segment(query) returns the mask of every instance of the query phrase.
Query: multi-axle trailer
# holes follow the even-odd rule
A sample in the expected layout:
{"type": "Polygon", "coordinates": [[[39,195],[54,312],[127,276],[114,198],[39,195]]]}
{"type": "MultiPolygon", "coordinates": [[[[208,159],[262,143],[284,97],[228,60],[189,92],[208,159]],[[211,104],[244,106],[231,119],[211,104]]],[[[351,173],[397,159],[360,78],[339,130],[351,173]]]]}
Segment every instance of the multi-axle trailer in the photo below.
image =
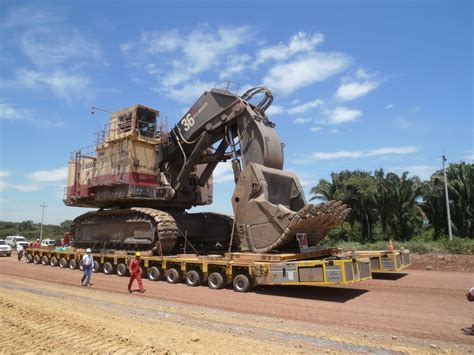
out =
{"type": "MultiPolygon", "coordinates": [[[[193,254],[183,254],[171,256],[142,256],[142,274],[152,281],[165,280],[169,283],[179,283],[183,281],[189,286],[195,286],[206,284],[213,289],[220,289],[232,284],[235,291],[246,292],[258,285],[308,285],[313,286],[346,285],[372,278],[369,258],[353,257],[339,254],[337,249],[326,250],[301,253],[271,254],[267,253],[227,253],[223,255],[214,255],[200,256],[193,254]]],[[[26,249],[26,262],[56,267],[75,269],[82,268],[82,260],[83,250],[70,250],[66,251],[50,250],[42,248],[26,249]]],[[[93,253],[94,261],[94,272],[102,272],[108,275],[115,274],[122,277],[128,275],[128,266],[131,256],[126,254],[114,253],[93,253]]]]}

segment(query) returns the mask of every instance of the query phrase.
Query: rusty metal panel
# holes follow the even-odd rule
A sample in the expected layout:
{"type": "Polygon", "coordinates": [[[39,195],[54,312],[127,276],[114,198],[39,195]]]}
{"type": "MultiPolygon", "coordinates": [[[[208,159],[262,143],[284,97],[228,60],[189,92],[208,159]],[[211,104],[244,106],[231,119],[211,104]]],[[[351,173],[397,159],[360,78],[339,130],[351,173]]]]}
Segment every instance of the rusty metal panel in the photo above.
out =
{"type": "Polygon", "coordinates": [[[297,281],[297,268],[295,264],[276,264],[270,266],[270,280],[275,283],[283,282],[287,282],[289,281],[293,282],[297,281]]]}
{"type": "Polygon", "coordinates": [[[346,276],[346,281],[352,281],[354,279],[353,264],[351,263],[344,263],[345,272],[346,276]]]}
{"type": "Polygon", "coordinates": [[[373,269],[381,269],[381,265],[380,262],[379,257],[374,257],[370,259],[371,267],[373,269]]]}
{"type": "Polygon", "coordinates": [[[322,266],[318,266],[314,267],[301,267],[298,269],[299,275],[299,281],[302,282],[323,282],[324,280],[323,270],[322,266]]]}
{"type": "Polygon", "coordinates": [[[370,263],[366,262],[359,262],[359,275],[361,279],[364,278],[370,277],[371,275],[370,263]]]}
{"type": "Polygon", "coordinates": [[[328,266],[326,269],[326,278],[328,282],[338,282],[336,283],[342,282],[342,277],[341,268],[338,266],[328,266]]]}

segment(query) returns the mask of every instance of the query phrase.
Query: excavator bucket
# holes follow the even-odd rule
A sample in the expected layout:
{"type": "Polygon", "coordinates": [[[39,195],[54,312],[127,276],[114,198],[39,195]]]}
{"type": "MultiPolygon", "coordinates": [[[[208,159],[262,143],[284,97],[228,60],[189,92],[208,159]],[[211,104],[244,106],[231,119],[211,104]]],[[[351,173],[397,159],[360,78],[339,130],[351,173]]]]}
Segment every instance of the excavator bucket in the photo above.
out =
{"type": "Polygon", "coordinates": [[[300,246],[296,237],[297,233],[305,233],[309,246],[314,246],[323,239],[330,230],[340,225],[349,213],[350,209],[340,201],[332,201],[315,205],[306,203],[304,192],[298,179],[293,173],[267,167],[250,162],[242,171],[232,198],[235,220],[233,240],[241,251],[264,252],[283,250],[297,250],[300,246]]]}

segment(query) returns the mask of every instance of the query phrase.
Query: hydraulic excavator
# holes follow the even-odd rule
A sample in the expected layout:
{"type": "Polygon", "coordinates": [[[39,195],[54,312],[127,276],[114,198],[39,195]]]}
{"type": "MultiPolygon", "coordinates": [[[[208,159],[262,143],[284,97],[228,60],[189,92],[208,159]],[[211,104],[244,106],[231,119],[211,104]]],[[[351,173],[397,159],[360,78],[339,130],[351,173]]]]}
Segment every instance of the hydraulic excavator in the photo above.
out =
{"type": "Polygon", "coordinates": [[[168,255],[181,252],[187,248],[199,253],[220,253],[229,251],[244,251],[257,253],[296,251],[300,247],[296,235],[304,235],[309,246],[317,245],[332,228],[341,224],[350,211],[342,202],[332,201],[316,205],[307,204],[302,186],[295,174],[283,170],[283,146],[272,122],[265,113],[273,101],[271,90],[264,87],[251,88],[241,96],[231,93],[227,87],[207,90],[169,132],[163,125],[157,126],[158,111],[138,104],[112,114],[108,125],[99,135],[95,147],[73,151],[68,167],[68,184],[64,201],[66,205],[99,209],[81,215],[74,220],[71,229],[71,239],[75,247],[91,247],[95,249],[136,250],[151,250],[156,254],[168,255]],[[195,206],[212,204],[213,188],[212,174],[217,164],[231,160],[235,183],[235,189],[232,197],[233,217],[216,213],[190,213],[186,211],[195,206]]]}

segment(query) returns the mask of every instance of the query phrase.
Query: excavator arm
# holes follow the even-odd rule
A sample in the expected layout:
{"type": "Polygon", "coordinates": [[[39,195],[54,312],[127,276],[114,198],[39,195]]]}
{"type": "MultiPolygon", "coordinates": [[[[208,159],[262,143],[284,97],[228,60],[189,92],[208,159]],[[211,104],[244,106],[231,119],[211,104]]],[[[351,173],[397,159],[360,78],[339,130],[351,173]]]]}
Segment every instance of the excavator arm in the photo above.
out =
{"type": "Polygon", "coordinates": [[[296,235],[304,235],[310,246],[320,242],[329,230],[340,224],[351,210],[339,202],[332,201],[315,206],[307,203],[299,179],[292,173],[283,171],[283,147],[272,122],[266,116],[265,111],[271,105],[273,98],[271,91],[264,87],[258,87],[249,90],[240,97],[225,90],[215,89],[204,93],[172,130],[168,145],[157,146],[158,160],[161,165],[161,171],[166,171],[172,177],[169,182],[172,192],[168,196],[191,194],[206,183],[219,162],[231,159],[236,186],[232,199],[234,214],[233,243],[242,251],[265,252],[273,250],[291,250],[300,248],[296,235]],[[249,102],[258,94],[264,96],[256,106],[249,102]],[[196,167],[205,166],[201,170],[196,167]]]}

